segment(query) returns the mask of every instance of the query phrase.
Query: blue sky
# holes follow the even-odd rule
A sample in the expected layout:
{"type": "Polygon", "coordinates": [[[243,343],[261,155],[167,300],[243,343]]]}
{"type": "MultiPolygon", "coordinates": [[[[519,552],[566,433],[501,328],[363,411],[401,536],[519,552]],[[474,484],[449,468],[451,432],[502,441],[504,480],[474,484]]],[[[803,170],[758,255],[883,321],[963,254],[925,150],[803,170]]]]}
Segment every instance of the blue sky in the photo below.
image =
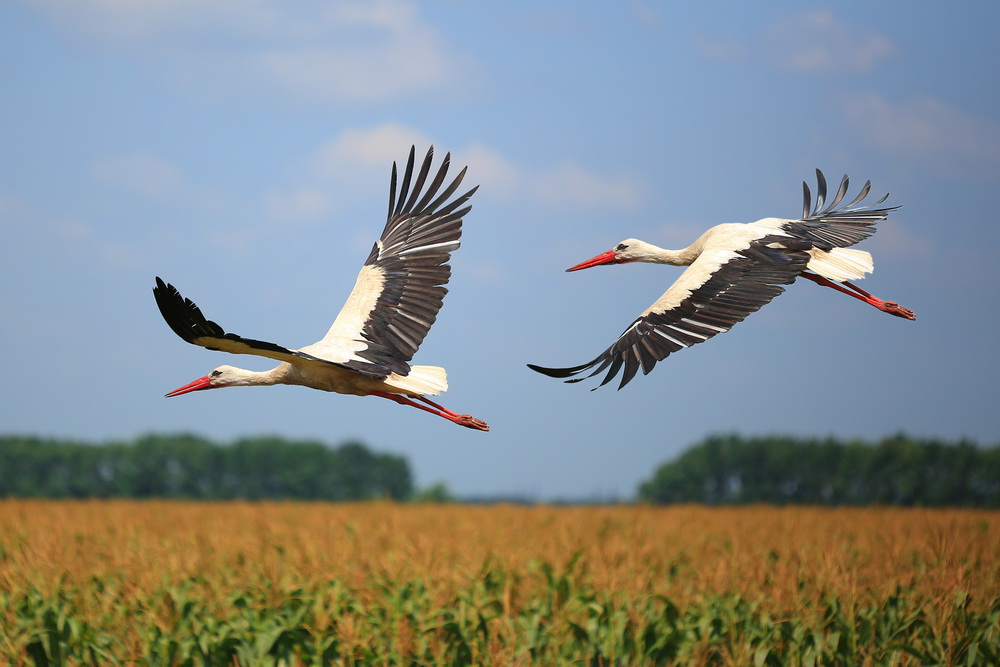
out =
{"type": "Polygon", "coordinates": [[[0,6],[0,333],[4,358],[2,431],[104,441],[151,432],[195,432],[220,441],[265,433],[337,443],[354,440],[408,457],[421,487],[442,480],[458,495],[518,494],[535,498],[630,496],[655,467],[709,434],[728,432],[875,439],[897,432],[994,444],[999,440],[996,270],[1000,223],[993,208],[1000,179],[999,5],[885,2],[725,4],[695,3],[320,3],[73,0],[13,1],[0,6]],[[168,400],[162,395],[226,362],[263,371],[268,360],[234,357],[184,344],[163,323],[150,294],[155,274],[173,283],[227,330],[295,348],[314,342],[327,330],[384,222],[390,164],[404,159],[411,143],[451,153],[478,185],[444,308],[414,362],[447,366],[451,387],[442,404],[487,420],[493,431],[483,434],[387,401],[281,387],[205,392],[168,400]],[[674,355],[621,391],[562,383],[530,372],[524,364],[575,365],[597,355],[680,274],[674,267],[629,265],[565,274],[564,269],[633,236],[665,247],[682,248],[712,224],[799,215],[802,183],[819,167],[834,181],[845,173],[902,206],[863,247],[874,254],[876,270],[862,286],[917,311],[917,322],[906,322],[804,281],[724,336],[674,355]]]}

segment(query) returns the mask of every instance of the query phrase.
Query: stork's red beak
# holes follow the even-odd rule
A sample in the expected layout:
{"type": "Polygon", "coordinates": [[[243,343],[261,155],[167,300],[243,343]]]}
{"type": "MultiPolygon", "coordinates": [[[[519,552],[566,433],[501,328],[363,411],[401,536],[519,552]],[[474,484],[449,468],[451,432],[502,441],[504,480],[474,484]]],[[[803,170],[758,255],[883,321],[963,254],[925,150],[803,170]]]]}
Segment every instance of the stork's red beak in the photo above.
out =
{"type": "Polygon", "coordinates": [[[567,269],[567,272],[575,271],[600,265],[615,263],[617,262],[615,254],[613,250],[608,251],[588,260],[567,269]]]}
{"type": "Polygon", "coordinates": [[[209,376],[204,376],[166,394],[165,397],[172,397],[195,391],[213,388],[209,376]]]}

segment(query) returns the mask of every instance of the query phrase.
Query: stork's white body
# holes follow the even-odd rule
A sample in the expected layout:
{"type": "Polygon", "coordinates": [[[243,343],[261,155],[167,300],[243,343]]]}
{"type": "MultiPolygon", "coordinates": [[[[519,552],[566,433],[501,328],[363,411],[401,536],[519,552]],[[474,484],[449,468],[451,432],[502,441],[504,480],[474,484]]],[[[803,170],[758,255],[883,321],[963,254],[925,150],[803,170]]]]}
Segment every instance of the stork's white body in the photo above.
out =
{"type": "MultiPolygon", "coordinates": [[[[765,218],[752,223],[724,223],[710,228],[687,248],[675,251],[665,249],[634,239],[622,241],[636,251],[636,259],[628,260],[688,267],[663,295],[642,314],[667,311],[677,307],[697,289],[703,285],[740,251],[750,248],[753,243],[768,236],[792,237],[781,226],[794,221],[776,218],[765,218]]],[[[861,279],[874,270],[871,253],[856,249],[834,248],[828,251],[813,248],[807,251],[810,257],[806,268],[828,279],[838,282],[861,279]]]]}
{"type": "MultiPolygon", "coordinates": [[[[392,373],[382,380],[361,375],[354,371],[329,364],[308,364],[284,362],[274,368],[266,371],[253,371],[226,365],[218,367],[209,377],[226,386],[268,386],[282,384],[303,386],[323,391],[362,396],[383,393],[401,394],[412,397],[439,395],[447,390],[447,378],[445,369],[438,366],[411,366],[409,374],[403,375],[392,373]]],[[[315,346],[308,346],[296,351],[305,352],[315,346]]],[[[330,361],[325,357],[316,357],[325,361],[330,361]]]]}

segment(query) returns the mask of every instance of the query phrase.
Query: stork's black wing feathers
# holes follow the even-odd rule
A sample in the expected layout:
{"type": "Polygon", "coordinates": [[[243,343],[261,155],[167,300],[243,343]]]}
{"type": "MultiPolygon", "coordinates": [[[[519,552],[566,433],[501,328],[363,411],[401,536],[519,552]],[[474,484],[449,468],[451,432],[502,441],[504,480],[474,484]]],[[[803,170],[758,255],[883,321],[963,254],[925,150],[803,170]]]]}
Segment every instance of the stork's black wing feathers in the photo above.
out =
{"type": "Polygon", "coordinates": [[[379,241],[374,246],[364,265],[376,268],[384,278],[383,289],[361,332],[369,348],[356,354],[367,361],[384,366],[396,373],[405,374],[410,370],[408,364],[434,322],[443,302],[451,272],[448,262],[452,252],[459,247],[463,218],[472,208],[466,204],[479,186],[445,204],[461,184],[466,172],[465,167],[439,195],[450,165],[450,153],[446,156],[425,192],[421,192],[429,174],[433,158],[433,146],[429,149],[414,180],[415,148],[411,147],[407,164],[397,194],[397,174],[395,162],[392,169],[387,223],[379,241]]]}
{"type": "Polygon", "coordinates": [[[781,236],[768,236],[753,242],[747,249],[739,251],[676,307],[662,312],[653,311],[635,320],[609,348],[590,362],[570,368],[548,368],[529,364],[529,368],[550,377],[567,378],[591,369],[589,375],[565,381],[577,382],[607,371],[599,387],[607,384],[622,371],[618,389],[623,387],[640,371],[647,375],[658,362],[680,349],[705,341],[717,334],[725,332],[783,292],[783,286],[792,283],[809,261],[809,243],[781,236]]]}
{"type": "MultiPolygon", "coordinates": [[[[161,314],[168,325],[177,335],[187,342],[211,350],[228,352],[236,354],[248,354],[266,357],[280,361],[297,362],[304,360],[339,366],[345,366],[301,352],[288,349],[273,343],[246,338],[230,333],[226,333],[219,325],[205,317],[198,306],[192,301],[182,296],[174,286],[156,276],[156,285],[153,289],[154,297],[161,314]]],[[[384,377],[388,371],[374,364],[366,365],[351,365],[354,370],[373,377],[384,377]]]]}
{"type": "Polygon", "coordinates": [[[815,207],[811,208],[811,198],[809,186],[803,181],[803,208],[802,219],[784,224],[785,228],[796,237],[813,242],[817,248],[828,250],[834,247],[846,247],[856,244],[874,233],[876,223],[887,218],[888,213],[900,207],[878,207],[888,198],[888,194],[870,206],[858,206],[867,196],[871,189],[871,184],[868,180],[853,201],[843,206],[839,206],[847,193],[849,185],[848,175],[844,175],[834,199],[823,209],[827,193],[827,184],[823,173],[817,168],[817,195],[815,207]]]}

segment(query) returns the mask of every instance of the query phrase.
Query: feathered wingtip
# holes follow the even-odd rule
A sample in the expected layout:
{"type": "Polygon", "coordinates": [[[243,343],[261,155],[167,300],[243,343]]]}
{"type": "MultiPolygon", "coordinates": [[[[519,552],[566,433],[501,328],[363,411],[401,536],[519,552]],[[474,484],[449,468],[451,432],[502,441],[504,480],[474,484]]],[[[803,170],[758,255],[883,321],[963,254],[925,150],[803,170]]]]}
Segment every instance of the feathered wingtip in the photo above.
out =
{"type": "MultiPolygon", "coordinates": [[[[415,146],[411,146],[402,180],[397,194],[397,164],[393,161],[390,182],[389,205],[387,219],[406,214],[416,214],[435,211],[441,216],[450,214],[467,202],[479,187],[476,186],[443,209],[438,210],[454,193],[462,183],[467,171],[467,167],[463,167],[451,183],[436,199],[432,200],[446,179],[451,163],[450,152],[445,155],[434,178],[421,199],[417,202],[433,163],[434,149],[433,144],[429,147],[411,189],[411,180],[414,174],[415,160],[415,146]]],[[[468,213],[471,206],[457,213],[454,217],[461,217],[468,213]]]]}
{"type": "Polygon", "coordinates": [[[532,364],[526,364],[529,369],[549,377],[561,379],[568,377],[588,367],[588,365],[584,365],[571,368],[550,368],[532,364]]]}
{"type": "MultiPolygon", "coordinates": [[[[552,378],[560,379],[569,384],[581,382],[597,375],[610,366],[609,370],[602,382],[590,390],[593,391],[609,383],[617,374],[623,363],[627,362],[626,355],[610,355],[606,353],[589,362],[578,366],[563,368],[554,368],[544,367],[533,364],[526,364],[529,369],[552,378]],[[579,377],[572,377],[590,369],[596,366],[598,367],[590,373],[579,377]]],[[[620,391],[635,375],[639,367],[638,363],[626,364],[626,370],[618,387],[620,391]]],[[[644,369],[644,374],[649,371],[644,369]]]]}
{"type": "Polygon", "coordinates": [[[867,180],[858,195],[848,204],[840,206],[849,188],[849,177],[844,173],[834,199],[824,208],[827,192],[827,181],[821,169],[816,169],[817,187],[816,205],[812,208],[810,187],[803,180],[803,200],[802,219],[807,220],[828,217],[833,217],[870,210],[874,213],[887,212],[899,207],[891,207],[883,209],[873,209],[887,200],[890,193],[886,193],[883,197],[873,204],[865,206],[857,206],[869,195],[871,188],[871,182],[867,180]]]}

